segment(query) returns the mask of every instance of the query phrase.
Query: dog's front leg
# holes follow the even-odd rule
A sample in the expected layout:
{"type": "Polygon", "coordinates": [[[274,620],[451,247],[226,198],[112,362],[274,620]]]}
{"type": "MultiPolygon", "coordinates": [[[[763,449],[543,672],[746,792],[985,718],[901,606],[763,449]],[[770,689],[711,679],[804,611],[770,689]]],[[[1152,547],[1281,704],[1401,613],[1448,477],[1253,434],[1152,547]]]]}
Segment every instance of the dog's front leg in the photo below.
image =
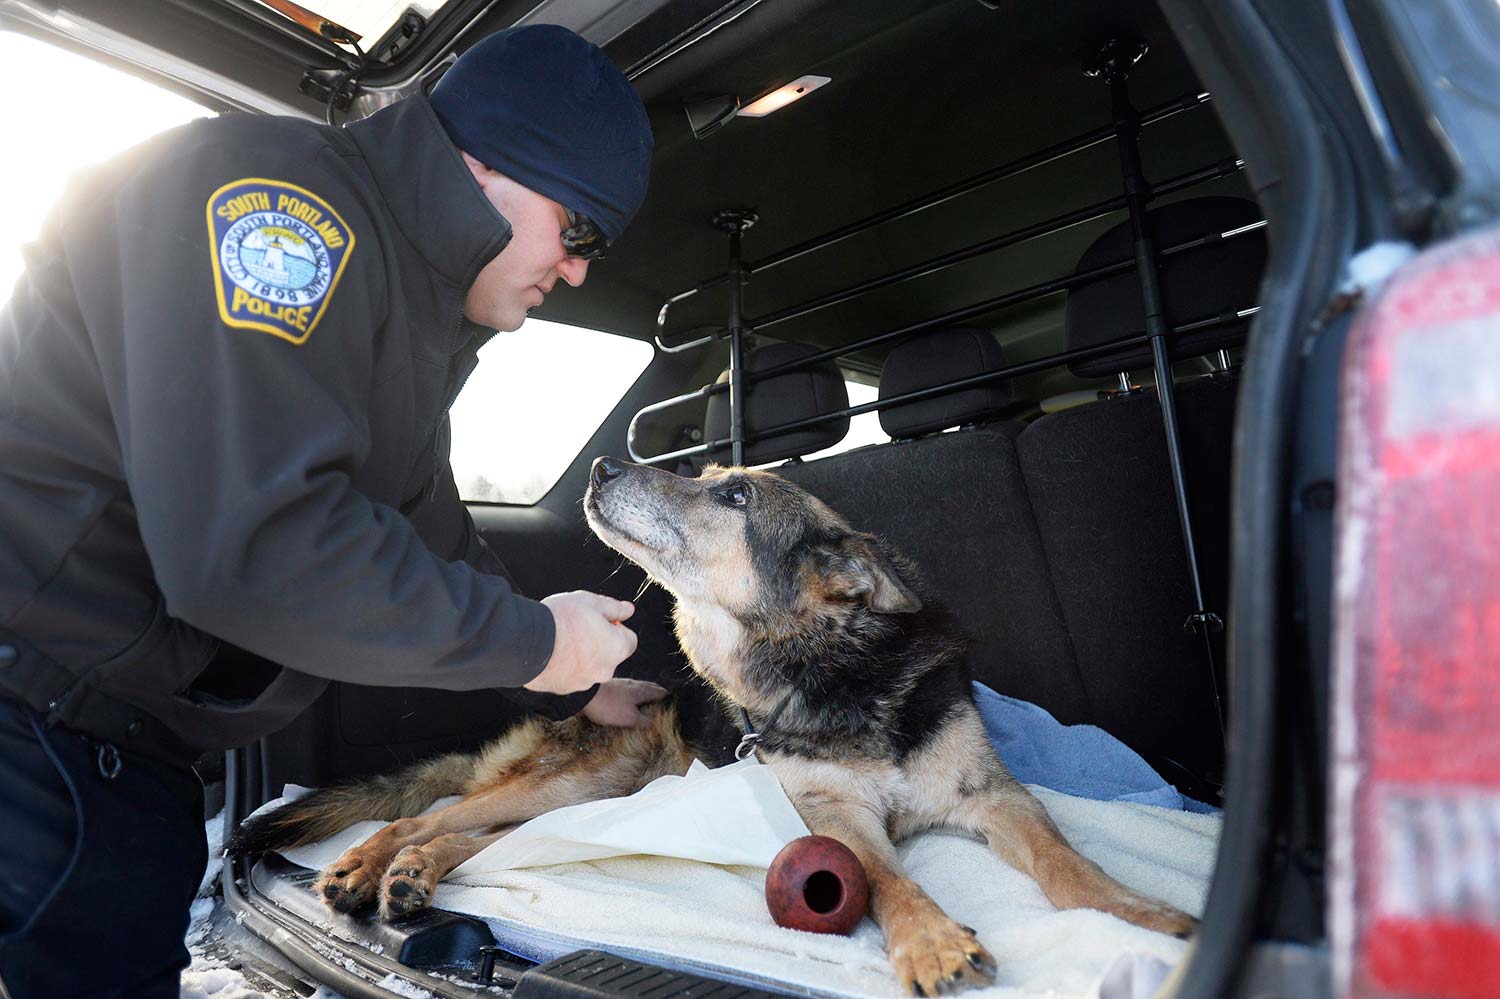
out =
{"type": "Polygon", "coordinates": [[[321,871],[313,889],[335,912],[348,913],[361,909],[376,901],[382,880],[395,857],[405,846],[425,844],[445,834],[487,827],[486,814],[477,814],[476,799],[470,798],[428,815],[396,820],[364,841],[348,849],[321,871]]]}
{"type": "Polygon", "coordinates": [[[1184,938],[1190,935],[1198,923],[1194,918],[1172,906],[1120,884],[1071,846],[1037,799],[1007,775],[993,784],[977,826],[995,853],[1008,864],[1033,877],[1049,900],[1060,909],[1091,908],[1109,913],[1136,925],[1184,938]]]}
{"type": "Polygon", "coordinates": [[[471,836],[461,833],[446,834],[424,844],[404,846],[395,856],[382,880],[380,894],[380,916],[387,921],[428,907],[438,883],[458,866],[477,854],[507,833],[509,829],[483,836],[471,836]]]}
{"type": "Polygon", "coordinates": [[[932,996],[992,982],[996,961],[978,941],[973,930],[952,920],[902,869],[883,820],[867,803],[820,792],[794,797],[799,812],[813,833],[836,838],[851,849],[864,867],[869,882],[871,914],[885,937],[887,956],[904,987],[915,996],[932,996]]]}
{"type": "MultiPolygon", "coordinates": [[[[682,753],[680,739],[675,738],[675,716],[668,715],[658,722],[658,730],[601,729],[580,719],[556,725],[517,730],[513,745],[493,744],[488,751],[499,759],[483,786],[460,801],[427,815],[397,820],[341,856],[324,870],[313,889],[337,912],[351,912],[382,898],[382,909],[392,915],[404,910],[400,904],[391,904],[390,892],[381,890],[382,881],[403,848],[425,846],[447,835],[515,825],[548,811],[572,804],[631,793],[662,772],[674,771],[682,753]],[[665,732],[674,736],[670,747],[664,745],[665,732]]],[[[433,867],[414,856],[405,869],[426,871],[433,867]]],[[[448,842],[445,854],[471,847],[472,842],[448,842]]],[[[407,878],[409,893],[417,890],[416,879],[407,878]]],[[[459,856],[448,869],[468,858],[459,856]]]]}
{"type": "Polygon", "coordinates": [[[376,901],[384,876],[399,853],[408,846],[422,846],[446,835],[516,824],[572,801],[567,782],[555,781],[549,786],[523,777],[500,781],[460,801],[427,815],[396,820],[341,856],[322,871],[314,889],[333,910],[343,913],[355,911],[376,901]]]}

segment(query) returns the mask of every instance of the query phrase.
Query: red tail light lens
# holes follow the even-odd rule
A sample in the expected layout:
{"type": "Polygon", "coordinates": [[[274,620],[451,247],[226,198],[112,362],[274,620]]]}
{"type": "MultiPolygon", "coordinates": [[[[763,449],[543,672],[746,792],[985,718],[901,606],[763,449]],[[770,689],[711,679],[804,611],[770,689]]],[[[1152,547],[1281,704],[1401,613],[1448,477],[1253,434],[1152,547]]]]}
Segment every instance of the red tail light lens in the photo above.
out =
{"type": "Polygon", "coordinates": [[[1331,917],[1337,995],[1364,998],[1488,999],[1500,998],[1500,231],[1459,238],[1427,251],[1402,268],[1356,318],[1345,358],[1339,492],[1334,656],[1331,917]]]}

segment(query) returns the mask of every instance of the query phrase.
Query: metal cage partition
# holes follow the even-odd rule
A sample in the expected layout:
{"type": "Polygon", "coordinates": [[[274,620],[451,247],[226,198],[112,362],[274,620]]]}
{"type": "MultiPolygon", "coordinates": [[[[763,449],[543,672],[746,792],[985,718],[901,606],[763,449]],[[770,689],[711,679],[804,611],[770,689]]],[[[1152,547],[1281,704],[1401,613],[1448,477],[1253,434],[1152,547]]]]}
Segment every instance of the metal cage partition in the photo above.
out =
{"type": "MultiPolygon", "coordinates": [[[[745,278],[826,248],[854,235],[930,208],[989,184],[1107,141],[1116,135],[1112,125],[1092,131],[999,166],[800,243],[765,258],[742,265],[745,278]]],[[[670,347],[662,341],[669,312],[673,305],[728,282],[733,271],[726,271],[672,297],[662,306],[657,318],[656,343],[660,349],[672,353],[686,350],[722,338],[727,332],[670,347]]],[[[1202,92],[1178,98],[1153,108],[1141,115],[1141,123],[1145,125],[1164,120],[1186,110],[1207,104],[1212,97],[1202,92]]]]}
{"type": "MultiPolygon", "coordinates": [[[[747,384],[840,357],[868,347],[903,339],[931,328],[957,322],[1125,272],[1138,266],[1133,257],[1022,288],[915,323],[740,376],[740,391],[747,384]]],[[[771,426],[750,437],[746,443],[788,431],[882,409],[968,387],[982,382],[1020,375],[1150,342],[1149,334],[1133,335],[1106,344],[1060,352],[973,378],[933,387],[918,394],[902,395],[790,423],[771,426]]],[[[651,463],[689,457],[730,445],[731,438],[713,440],[658,455],[643,455],[636,447],[641,418],[686,403],[734,390],[733,378],[728,382],[716,382],[638,409],[629,426],[626,445],[633,461],[651,463]]],[[[1160,260],[1222,240],[1234,239],[1266,227],[1263,220],[1220,232],[1212,232],[1156,251],[1160,260]]],[[[1164,331],[1167,336],[1202,330],[1252,316],[1258,309],[1252,306],[1226,315],[1202,316],[1164,331]]],[[[675,349],[680,351],[723,338],[712,336],[675,349]]],[[[754,320],[739,320],[741,333],[756,329],[754,320]]],[[[731,352],[731,369],[739,368],[731,352]]]]}

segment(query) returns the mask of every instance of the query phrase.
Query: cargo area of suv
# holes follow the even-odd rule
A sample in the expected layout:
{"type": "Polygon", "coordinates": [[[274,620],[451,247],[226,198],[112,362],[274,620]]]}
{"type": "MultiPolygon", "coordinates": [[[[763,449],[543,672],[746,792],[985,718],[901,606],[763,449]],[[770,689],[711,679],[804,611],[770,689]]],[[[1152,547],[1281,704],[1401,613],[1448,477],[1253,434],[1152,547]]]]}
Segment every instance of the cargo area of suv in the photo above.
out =
{"type": "MultiPolygon", "coordinates": [[[[735,461],[728,391],[729,366],[737,324],[745,464],[770,465],[913,559],[971,636],[974,677],[997,692],[1039,705],[1065,724],[1092,723],[1124,741],[1189,798],[1220,805],[1228,725],[1223,619],[1228,615],[1231,458],[1244,343],[1267,259],[1263,215],[1205,89],[1154,6],[989,8],[970,3],[764,5],[632,77],[651,110],[657,148],[650,195],[639,219],[579,291],[558,297],[547,318],[657,339],[658,357],[575,463],[617,453],[692,475],[707,461],[735,461]],[[1168,434],[1136,264],[1126,192],[1149,214],[1160,266],[1173,420],[1168,434]],[[848,429],[846,380],[877,385],[880,401],[916,394],[915,402],[879,408],[886,442],[807,462],[802,456],[837,445],[848,429]],[[830,81],[765,119],[726,113],[808,73],[830,81]],[[1139,144],[1138,163],[1123,168],[1116,127],[1139,144]]],[[[286,783],[321,786],[435,752],[476,746],[515,712],[501,696],[335,686],[307,715],[256,752],[245,804],[278,795],[286,783]]],[[[535,509],[475,508],[480,528],[528,594],[584,587],[638,600],[639,650],[621,672],[676,688],[686,709],[716,717],[724,748],[741,736],[684,665],[671,630],[668,597],[585,533],[573,471],[535,509]]],[[[306,887],[314,873],[271,856],[249,867],[245,893],[398,960],[459,979],[482,975],[483,924],[436,911],[413,925],[332,916],[306,887]]],[[[546,975],[608,990],[658,987],[697,965],[682,962],[665,978],[622,974],[630,959],[575,961],[546,975]]],[[[516,980],[528,962],[502,952],[495,975],[516,980]]],[[[508,939],[521,959],[542,955],[508,939]]]]}
{"type": "MultiPolygon", "coordinates": [[[[1350,193],[1374,182],[1318,124],[1352,118],[1353,90],[1282,48],[1248,6],[1177,3],[810,2],[582,4],[455,3],[397,24],[340,107],[337,46],[299,41],[253,4],[159,4],[161,47],[184,46],[209,7],[266,57],[242,79],[281,80],[278,100],[306,115],[356,116],[434,80],[445,49],[517,20],[559,21],[595,39],[628,74],[649,108],[656,144],[650,195],[638,218],[581,287],[550,298],[541,317],[656,343],[653,359],[545,497],[532,506],[473,504],[475,524],[529,596],[583,588],[637,601],[638,651],[619,672],[673,687],[682,710],[715,718],[723,748],[742,734],[682,662],[665,593],[589,535],[579,505],[592,459],[609,454],[693,475],[709,461],[769,466],[910,557],[970,636],[973,677],[997,693],[1038,705],[1064,725],[1094,724],[1136,751],[1177,792],[1222,814],[1222,832],[1201,930],[1176,973],[1172,994],[1327,994],[1322,813],[1327,651],[1285,622],[1325,622],[1329,566],[1299,575],[1329,544],[1329,509],[1311,492],[1299,548],[1286,544],[1287,455],[1313,449],[1331,465],[1332,413],[1295,448],[1288,434],[1298,356],[1317,356],[1326,381],[1344,320],[1328,315],[1329,339],[1292,336],[1327,300],[1358,227],[1350,193]],[[804,461],[843,440],[851,416],[878,410],[882,442],[804,461]],[[809,76],[828,79],[763,119],[734,111],[809,76]],[[851,408],[847,383],[876,387],[878,401],[851,408]],[[311,65],[299,95],[284,86],[311,65]],[[1272,682],[1282,657],[1300,666],[1272,682]]],[[[656,970],[579,938],[576,954],[548,962],[497,946],[482,921],[437,910],[395,924],[328,913],[308,889],[314,873],[273,854],[227,864],[223,905],[259,965],[285,960],[348,997],[416,986],[438,995],[748,995],[777,983],[747,984],[732,967],[656,970]]],[[[225,818],[230,825],[292,785],[323,787],[447,751],[476,748],[520,716],[501,694],[334,685],[293,726],[226,757],[225,818]]],[[[1296,14],[1310,25],[1303,52],[1332,53],[1333,33],[1320,13],[1296,14]]],[[[69,6],[105,33],[119,11],[87,2],[69,6]]],[[[536,373],[558,397],[576,391],[565,369],[536,373]]],[[[1298,482],[1331,475],[1310,459],[1298,482]]]]}

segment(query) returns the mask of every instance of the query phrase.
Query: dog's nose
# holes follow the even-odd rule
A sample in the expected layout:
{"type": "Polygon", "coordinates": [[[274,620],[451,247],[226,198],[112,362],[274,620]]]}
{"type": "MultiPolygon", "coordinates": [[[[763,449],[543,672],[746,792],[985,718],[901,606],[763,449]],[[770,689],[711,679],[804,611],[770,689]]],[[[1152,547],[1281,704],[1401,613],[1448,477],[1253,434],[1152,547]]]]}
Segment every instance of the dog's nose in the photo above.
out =
{"type": "Polygon", "coordinates": [[[625,468],[622,463],[615,459],[608,457],[599,457],[593,464],[591,476],[593,485],[595,489],[601,488],[608,482],[625,474],[625,468]]]}

